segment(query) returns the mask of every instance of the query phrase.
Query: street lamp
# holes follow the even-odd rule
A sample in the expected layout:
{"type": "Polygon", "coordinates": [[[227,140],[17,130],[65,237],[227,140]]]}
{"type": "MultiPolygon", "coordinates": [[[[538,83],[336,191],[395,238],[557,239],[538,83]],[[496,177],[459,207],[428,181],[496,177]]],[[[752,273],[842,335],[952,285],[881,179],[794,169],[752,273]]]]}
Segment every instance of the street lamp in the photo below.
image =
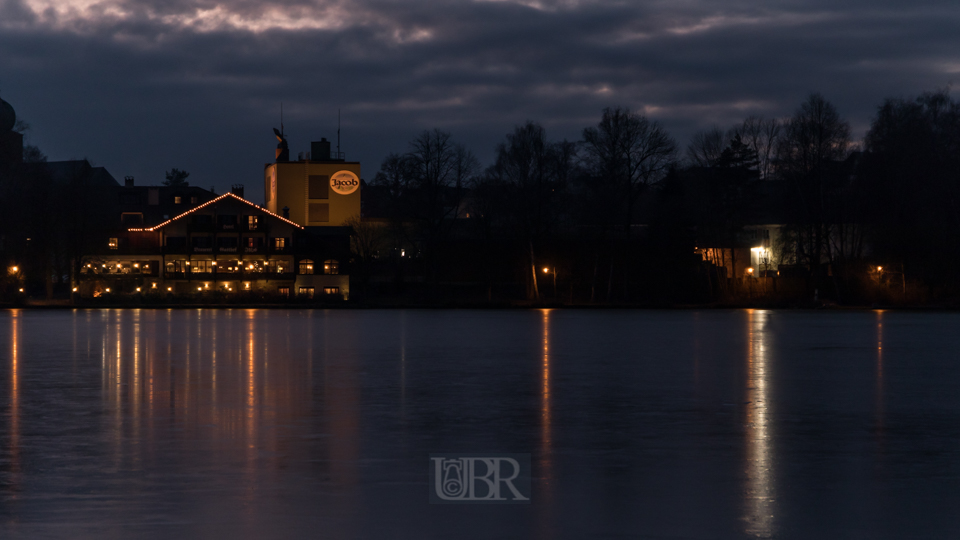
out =
{"type": "MultiPolygon", "coordinates": [[[[555,301],[557,298],[557,278],[556,267],[552,267],[553,281],[554,295],[555,301]]],[[[551,268],[545,267],[542,269],[543,273],[547,274],[551,273],[551,268]]]]}

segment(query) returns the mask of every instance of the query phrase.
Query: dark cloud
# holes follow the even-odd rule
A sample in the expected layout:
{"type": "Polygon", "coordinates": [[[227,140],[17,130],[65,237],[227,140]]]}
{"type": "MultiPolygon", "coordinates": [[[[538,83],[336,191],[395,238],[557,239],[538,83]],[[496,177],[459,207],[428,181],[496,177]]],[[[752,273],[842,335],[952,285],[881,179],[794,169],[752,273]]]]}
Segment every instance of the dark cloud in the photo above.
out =
{"type": "Polygon", "coordinates": [[[881,99],[945,87],[960,73],[959,7],[947,2],[916,3],[906,10],[897,2],[847,2],[841,9],[832,2],[594,2],[238,1],[229,3],[188,0],[0,0],[0,91],[34,127],[28,137],[54,159],[86,156],[118,177],[133,174],[142,182],[159,182],[165,169],[176,167],[192,171],[191,181],[224,189],[235,181],[260,186],[262,165],[273,157],[271,128],[278,124],[281,101],[293,152],[307,150],[311,139],[336,137],[337,108],[343,109],[342,148],[372,176],[386,152],[406,150],[407,141],[422,128],[446,128],[485,160],[505,133],[529,118],[543,123],[552,137],[576,139],[584,127],[596,122],[603,107],[624,104],[663,122],[682,144],[695,129],[715,124],[726,127],[750,114],[787,116],[811,90],[823,92],[862,134],[881,99]]]}

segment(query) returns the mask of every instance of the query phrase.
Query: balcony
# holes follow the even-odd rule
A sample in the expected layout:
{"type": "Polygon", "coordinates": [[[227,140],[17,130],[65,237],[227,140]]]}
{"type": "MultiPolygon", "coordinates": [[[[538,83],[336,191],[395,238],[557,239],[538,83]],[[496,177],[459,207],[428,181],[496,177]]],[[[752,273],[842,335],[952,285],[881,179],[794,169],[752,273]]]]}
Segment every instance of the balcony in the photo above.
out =
{"type": "Polygon", "coordinates": [[[203,281],[234,281],[238,280],[247,281],[270,280],[292,280],[296,279],[296,275],[293,271],[280,273],[276,272],[261,272],[243,271],[231,272],[227,271],[205,272],[173,272],[165,271],[163,275],[165,279],[185,279],[203,281]]]}

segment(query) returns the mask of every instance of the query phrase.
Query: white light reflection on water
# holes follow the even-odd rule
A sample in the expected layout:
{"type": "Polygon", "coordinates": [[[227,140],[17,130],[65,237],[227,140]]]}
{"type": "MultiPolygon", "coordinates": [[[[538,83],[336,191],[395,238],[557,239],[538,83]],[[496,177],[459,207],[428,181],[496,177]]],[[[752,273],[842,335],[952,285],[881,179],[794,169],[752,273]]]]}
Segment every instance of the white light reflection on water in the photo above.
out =
{"type": "Polygon", "coordinates": [[[770,426],[768,346],[767,339],[767,327],[769,312],[762,310],[748,310],[747,322],[746,409],[746,484],[744,488],[746,533],[751,536],[761,538],[771,538],[775,531],[775,493],[770,426]]]}

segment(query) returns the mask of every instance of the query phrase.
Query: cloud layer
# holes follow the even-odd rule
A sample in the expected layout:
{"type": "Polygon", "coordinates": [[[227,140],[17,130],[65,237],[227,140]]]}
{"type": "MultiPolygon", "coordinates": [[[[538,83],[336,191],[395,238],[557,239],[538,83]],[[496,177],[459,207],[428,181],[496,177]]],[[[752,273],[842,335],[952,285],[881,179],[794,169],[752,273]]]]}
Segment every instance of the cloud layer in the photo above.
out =
{"type": "Polygon", "coordinates": [[[545,124],[551,137],[576,139],[583,128],[596,122],[603,107],[623,104],[662,121],[682,144],[696,128],[733,123],[750,114],[787,116],[810,91],[819,91],[836,104],[861,135],[881,99],[945,87],[960,74],[960,8],[953,2],[919,2],[904,10],[901,2],[765,2],[687,0],[634,2],[522,0],[482,1],[355,0],[351,1],[81,0],[0,0],[0,92],[34,128],[28,136],[54,159],[86,156],[118,176],[135,175],[142,183],[155,183],[171,166],[190,170],[195,183],[223,188],[236,181],[259,187],[263,163],[273,158],[271,128],[278,124],[281,101],[293,152],[307,150],[311,139],[336,138],[337,108],[341,109],[343,151],[363,164],[365,177],[372,177],[385,153],[405,150],[407,140],[424,128],[439,127],[450,131],[485,160],[505,133],[529,118],[545,124]]]}

